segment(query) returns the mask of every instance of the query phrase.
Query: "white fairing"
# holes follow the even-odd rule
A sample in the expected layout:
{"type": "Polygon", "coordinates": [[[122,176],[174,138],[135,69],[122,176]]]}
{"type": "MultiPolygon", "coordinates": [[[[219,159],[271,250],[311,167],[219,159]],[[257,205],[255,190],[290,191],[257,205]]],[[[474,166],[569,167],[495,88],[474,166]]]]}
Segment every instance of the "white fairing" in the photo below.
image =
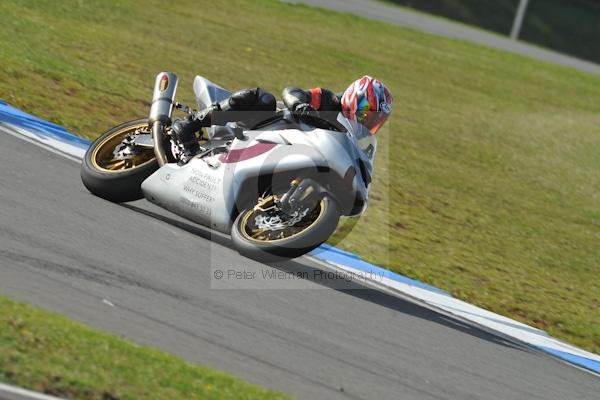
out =
{"type": "Polygon", "coordinates": [[[162,167],[142,183],[142,189],[147,199],[168,210],[203,225],[225,232],[229,230],[231,210],[234,204],[233,189],[229,181],[225,175],[228,168],[222,166],[215,168],[209,166],[205,160],[194,159],[187,164],[181,167],[175,164],[167,164],[162,167]]]}
{"type": "Polygon", "coordinates": [[[193,88],[198,105],[201,110],[206,108],[212,104],[227,99],[232,93],[205,78],[200,76],[196,76],[193,84],[193,88]]]}

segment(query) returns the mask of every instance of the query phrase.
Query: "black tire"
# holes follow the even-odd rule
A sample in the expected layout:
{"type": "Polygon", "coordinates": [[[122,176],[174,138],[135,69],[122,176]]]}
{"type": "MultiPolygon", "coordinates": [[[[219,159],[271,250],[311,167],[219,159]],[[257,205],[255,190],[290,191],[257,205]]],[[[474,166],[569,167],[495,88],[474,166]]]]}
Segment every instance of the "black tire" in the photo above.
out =
{"type": "Polygon", "coordinates": [[[299,233],[289,238],[279,239],[274,242],[257,241],[250,238],[242,232],[245,216],[252,211],[253,207],[247,208],[238,215],[232,227],[231,235],[233,244],[240,254],[263,262],[274,262],[288,259],[298,257],[309,252],[327,240],[333,233],[337,227],[341,213],[339,206],[332,198],[324,197],[321,204],[324,204],[324,210],[314,223],[299,233]]]}
{"type": "Polygon", "coordinates": [[[121,124],[110,129],[94,141],[88,149],[83,159],[81,170],[81,178],[84,185],[92,194],[116,203],[138,200],[142,198],[141,183],[154,172],[158,169],[158,164],[154,156],[149,153],[150,147],[144,154],[143,163],[125,169],[115,170],[110,170],[102,168],[99,161],[99,154],[105,151],[112,151],[108,146],[114,147],[113,143],[121,136],[133,131],[138,127],[149,124],[147,119],[139,119],[121,124]]]}

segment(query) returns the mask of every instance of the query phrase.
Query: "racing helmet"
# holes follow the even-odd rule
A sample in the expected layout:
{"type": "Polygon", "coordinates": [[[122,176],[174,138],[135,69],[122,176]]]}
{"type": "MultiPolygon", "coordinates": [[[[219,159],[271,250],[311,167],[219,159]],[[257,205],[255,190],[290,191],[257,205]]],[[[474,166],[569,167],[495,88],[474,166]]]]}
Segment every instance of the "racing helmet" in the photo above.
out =
{"type": "Polygon", "coordinates": [[[387,120],[391,112],[393,99],[391,93],[382,82],[369,76],[364,76],[351,84],[343,94],[340,101],[343,115],[350,120],[355,120],[361,124],[369,130],[371,134],[375,134],[387,120]]]}

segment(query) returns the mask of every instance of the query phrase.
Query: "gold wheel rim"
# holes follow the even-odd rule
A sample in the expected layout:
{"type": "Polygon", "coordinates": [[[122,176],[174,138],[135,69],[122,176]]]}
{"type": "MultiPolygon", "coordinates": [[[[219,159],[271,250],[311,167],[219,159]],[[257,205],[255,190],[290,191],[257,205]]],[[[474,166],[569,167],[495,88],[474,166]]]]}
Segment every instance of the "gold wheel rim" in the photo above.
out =
{"type": "Polygon", "coordinates": [[[147,123],[140,123],[115,131],[102,140],[94,149],[91,155],[91,162],[95,168],[104,172],[122,172],[123,170],[137,168],[142,166],[152,161],[155,157],[153,149],[144,147],[140,153],[134,155],[130,158],[126,160],[122,160],[115,158],[113,151],[122,141],[127,134],[132,134],[140,129],[147,128],[147,123]]]}
{"type": "Polygon", "coordinates": [[[256,228],[252,228],[249,223],[252,217],[257,215],[254,209],[247,210],[240,221],[240,232],[249,241],[261,243],[278,243],[289,240],[310,229],[322,219],[328,206],[324,199],[321,199],[317,206],[303,219],[297,224],[291,227],[287,235],[285,235],[287,228],[278,231],[284,234],[284,237],[272,239],[264,234],[267,232],[278,232],[276,231],[267,231],[256,228]]]}

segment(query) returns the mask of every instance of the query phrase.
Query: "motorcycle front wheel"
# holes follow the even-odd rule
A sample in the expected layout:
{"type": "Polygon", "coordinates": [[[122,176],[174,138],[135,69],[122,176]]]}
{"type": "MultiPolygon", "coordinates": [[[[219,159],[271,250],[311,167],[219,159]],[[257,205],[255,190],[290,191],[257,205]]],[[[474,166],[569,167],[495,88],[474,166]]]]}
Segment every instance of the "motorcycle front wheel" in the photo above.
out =
{"type": "Polygon", "coordinates": [[[89,147],[83,159],[81,170],[81,178],[84,185],[92,194],[116,203],[138,200],[142,198],[141,183],[159,168],[152,147],[142,147],[133,145],[131,139],[137,135],[144,134],[150,134],[147,119],[139,119],[121,124],[109,130],[96,139],[89,147]]]}
{"type": "Polygon", "coordinates": [[[242,255],[265,262],[271,262],[298,257],[309,252],[327,240],[336,229],[341,213],[336,201],[328,197],[324,197],[311,209],[299,209],[292,215],[280,216],[276,210],[275,196],[270,196],[253,207],[243,210],[237,217],[233,225],[231,235],[234,246],[242,255]]]}

